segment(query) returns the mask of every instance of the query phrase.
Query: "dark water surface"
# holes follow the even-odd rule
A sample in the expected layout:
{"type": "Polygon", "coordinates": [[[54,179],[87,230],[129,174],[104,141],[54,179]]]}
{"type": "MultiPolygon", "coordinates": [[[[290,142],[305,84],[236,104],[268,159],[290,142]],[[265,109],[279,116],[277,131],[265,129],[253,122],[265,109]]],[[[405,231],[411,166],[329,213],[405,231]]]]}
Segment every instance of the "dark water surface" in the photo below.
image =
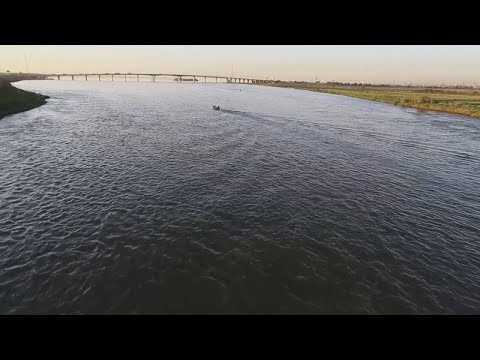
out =
{"type": "Polygon", "coordinates": [[[34,81],[17,83],[17,87],[51,96],[46,106],[0,120],[0,314],[202,313],[431,314],[480,313],[480,121],[472,118],[416,110],[345,97],[288,89],[220,84],[34,81]],[[211,110],[218,103],[223,111],[211,110]]]}

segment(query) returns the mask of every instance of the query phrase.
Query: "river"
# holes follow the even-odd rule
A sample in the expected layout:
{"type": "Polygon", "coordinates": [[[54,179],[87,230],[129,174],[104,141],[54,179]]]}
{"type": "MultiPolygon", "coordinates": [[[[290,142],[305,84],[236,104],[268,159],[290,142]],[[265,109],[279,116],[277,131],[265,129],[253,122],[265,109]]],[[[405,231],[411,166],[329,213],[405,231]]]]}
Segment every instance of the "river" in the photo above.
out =
{"type": "Polygon", "coordinates": [[[480,314],[480,121],[461,116],[416,110],[341,96],[290,89],[234,84],[52,81],[15,82],[17,87],[51,96],[46,105],[27,112],[5,117],[0,123],[0,314],[442,314],[480,314]],[[214,111],[211,105],[219,105],[222,111],[214,111]]]}

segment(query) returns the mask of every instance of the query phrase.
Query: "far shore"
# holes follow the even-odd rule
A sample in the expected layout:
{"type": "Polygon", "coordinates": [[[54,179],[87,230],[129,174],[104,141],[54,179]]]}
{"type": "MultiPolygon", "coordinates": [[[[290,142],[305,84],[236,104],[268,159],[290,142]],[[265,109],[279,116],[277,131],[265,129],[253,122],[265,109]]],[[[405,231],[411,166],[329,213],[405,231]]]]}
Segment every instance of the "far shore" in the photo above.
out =
{"type": "Polygon", "coordinates": [[[277,81],[268,83],[265,86],[272,86],[292,88],[341,95],[397,105],[424,110],[436,111],[469,116],[471,117],[480,118],[480,89],[466,88],[442,88],[403,86],[382,86],[355,84],[327,83],[287,82],[277,81]]]}
{"type": "MultiPolygon", "coordinates": [[[[480,119],[480,89],[461,87],[448,88],[436,87],[402,86],[335,83],[337,82],[323,83],[270,81],[260,86],[284,87],[353,97],[396,105],[425,110],[464,115],[480,119]]],[[[20,74],[0,74],[0,119],[4,116],[30,110],[46,103],[47,96],[26,91],[13,87],[11,83],[24,80],[46,79],[46,75],[36,74],[20,74]]]]}
{"type": "Polygon", "coordinates": [[[30,79],[27,77],[14,77],[6,75],[8,76],[0,76],[0,119],[6,116],[30,110],[40,106],[46,103],[46,101],[49,97],[44,95],[30,92],[19,89],[10,84],[15,81],[28,80],[30,79]]]}

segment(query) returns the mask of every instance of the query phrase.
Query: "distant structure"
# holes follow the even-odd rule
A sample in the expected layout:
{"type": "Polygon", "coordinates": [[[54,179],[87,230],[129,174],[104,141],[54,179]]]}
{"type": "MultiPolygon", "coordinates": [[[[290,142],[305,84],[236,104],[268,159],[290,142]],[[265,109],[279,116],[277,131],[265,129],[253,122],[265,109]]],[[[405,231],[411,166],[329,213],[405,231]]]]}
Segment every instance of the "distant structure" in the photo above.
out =
{"type": "Polygon", "coordinates": [[[206,84],[207,79],[214,79],[217,84],[219,79],[223,80],[227,83],[259,84],[269,83],[277,80],[268,80],[239,77],[234,77],[222,76],[185,74],[157,73],[75,73],[71,74],[61,73],[56,74],[37,74],[49,79],[56,79],[60,80],[63,78],[67,78],[73,80],[78,80],[78,78],[87,81],[91,78],[98,79],[98,81],[105,80],[105,77],[112,81],[127,81],[127,78],[135,77],[136,81],[140,81],[140,77],[150,77],[151,81],[155,82],[157,77],[174,77],[173,81],[182,82],[186,81],[195,83],[199,81],[198,77],[203,79],[206,84]]]}
{"type": "Polygon", "coordinates": [[[174,78],[174,81],[178,81],[176,82],[183,81],[193,81],[198,82],[198,79],[194,78],[186,78],[182,79],[178,78],[174,78]]]}

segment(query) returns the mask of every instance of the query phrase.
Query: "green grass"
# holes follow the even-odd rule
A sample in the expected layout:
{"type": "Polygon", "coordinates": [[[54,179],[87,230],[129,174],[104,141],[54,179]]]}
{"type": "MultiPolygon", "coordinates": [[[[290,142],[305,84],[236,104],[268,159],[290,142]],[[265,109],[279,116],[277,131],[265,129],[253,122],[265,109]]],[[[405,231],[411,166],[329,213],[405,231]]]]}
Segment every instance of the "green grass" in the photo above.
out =
{"type": "Polygon", "coordinates": [[[422,88],[400,87],[388,87],[336,85],[334,86],[329,85],[298,83],[278,83],[273,86],[288,87],[353,97],[398,105],[421,109],[438,111],[465,115],[480,118],[480,91],[472,89],[436,89],[422,88]]]}
{"type": "Polygon", "coordinates": [[[47,97],[42,95],[29,92],[19,89],[11,85],[8,81],[0,79],[0,119],[4,116],[21,112],[26,111],[45,104],[45,100],[47,97]]]}

